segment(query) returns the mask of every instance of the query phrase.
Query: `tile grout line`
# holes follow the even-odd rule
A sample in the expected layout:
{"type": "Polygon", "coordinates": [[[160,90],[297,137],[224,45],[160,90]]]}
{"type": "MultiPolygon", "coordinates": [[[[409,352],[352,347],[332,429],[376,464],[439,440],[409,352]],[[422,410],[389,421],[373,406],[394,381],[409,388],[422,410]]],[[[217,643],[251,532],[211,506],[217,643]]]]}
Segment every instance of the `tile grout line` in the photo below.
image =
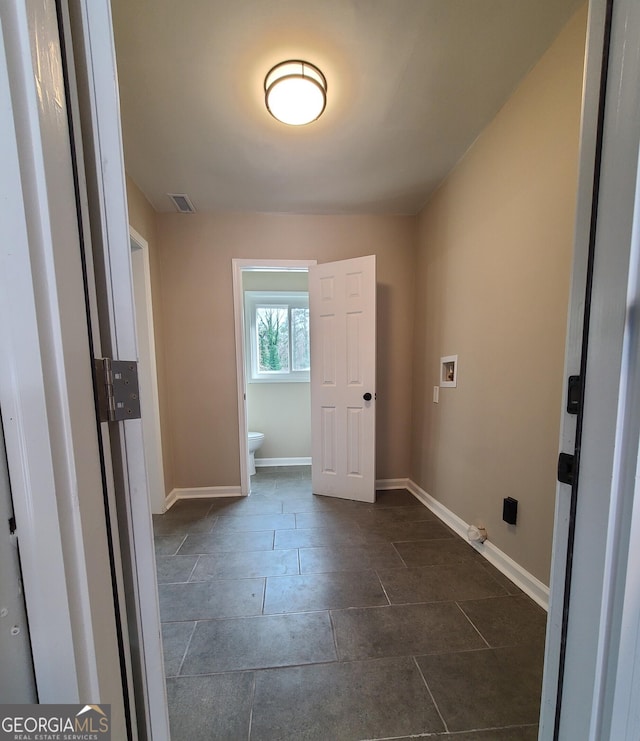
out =
{"type": "MultiPolygon", "coordinates": [[[[404,565],[405,568],[409,568],[409,566],[399,551],[396,546],[396,542],[403,542],[401,541],[397,541],[395,542],[391,542],[390,546],[391,545],[395,552],[401,560],[404,565]]],[[[424,542],[422,541],[416,541],[419,542],[424,542]]]]}
{"type": "Polygon", "coordinates": [[[423,672],[418,663],[415,656],[411,656],[412,659],[422,679],[437,712],[443,724],[446,733],[449,733],[449,729],[447,724],[444,718],[434,697],[425,677],[423,672]]]}
{"type": "Polygon", "coordinates": [[[176,550],[173,554],[168,554],[171,555],[176,556],[184,544],[189,534],[188,532],[187,534],[185,534],[180,544],[176,550]]]}
{"type": "Polygon", "coordinates": [[[486,727],[467,729],[468,730],[450,732],[450,734],[455,735],[463,734],[467,733],[488,732],[496,730],[523,729],[521,728],[535,728],[539,727],[539,723],[525,723],[521,724],[510,724],[499,726],[494,726],[487,728],[486,727]]]}
{"type": "Polygon", "coordinates": [[[276,672],[281,670],[300,669],[323,666],[335,666],[338,662],[334,660],[320,661],[301,663],[283,664],[266,666],[246,667],[242,667],[234,669],[222,669],[215,671],[207,671],[202,673],[181,675],[179,679],[188,678],[213,677],[223,675],[237,675],[249,673],[268,672],[276,672]]]}
{"type": "MultiPolygon", "coordinates": [[[[386,589],[378,572],[378,569],[375,569],[373,570],[377,577],[383,592],[388,603],[389,604],[385,606],[390,606],[393,604],[392,603],[387,593],[386,589]]],[[[374,606],[369,606],[372,607],[374,606]]]]}
{"type": "MultiPolygon", "coordinates": [[[[224,668],[209,670],[197,673],[177,675],[170,678],[180,678],[214,676],[229,674],[235,675],[250,672],[268,672],[289,669],[301,669],[319,666],[333,666],[337,664],[363,664],[403,660],[415,660],[415,656],[404,654],[396,655],[359,658],[332,659],[276,664],[265,666],[240,666],[236,668],[224,668]]],[[[465,650],[435,654],[423,654],[419,656],[439,656],[460,653],[469,653],[481,651],[486,651],[486,649],[465,650]]],[[[488,730],[480,727],[463,731],[447,731],[447,733],[459,733],[488,730]]],[[[525,723],[506,726],[495,726],[496,728],[525,726],[530,725],[534,727],[535,723],[525,723]]]]}
{"type": "Polygon", "coordinates": [[[336,654],[336,660],[338,663],[342,663],[340,658],[340,654],[338,648],[337,635],[333,618],[332,610],[327,610],[330,622],[335,652],[336,654]]]}
{"type": "Polygon", "coordinates": [[[403,741],[406,739],[438,738],[455,740],[456,737],[468,735],[469,733],[486,732],[497,730],[503,730],[529,728],[537,728],[539,724],[533,724],[524,724],[501,726],[496,726],[489,728],[468,729],[459,731],[447,731],[446,733],[436,732],[430,732],[415,734],[408,736],[394,736],[378,737],[367,739],[361,741],[403,741]]]}
{"type": "Polygon", "coordinates": [[[494,595],[497,596],[520,596],[518,595],[513,595],[495,576],[487,566],[494,568],[493,565],[483,560],[485,562],[478,562],[478,564],[490,579],[496,584],[504,591],[504,595],[494,595]]]}
{"type": "Polygon", "coordinates": [[[197,554],[195,562],[190,572],[187,581],[186,579],[186,583],[197,583],[195,581],[191,582],[191,578],[192,578],[194,574],[201,557],[201,554],[197,554]]]}
{"type": "Polygon", "coordinates": [[[176,676],[179,677],[181,672],[191,643],[193,638],[198,621],[196,620],[194,623],[193,627],[185,648],[176,676]]]}
{"type": "Polygon", "coordinates": [[[252,674],[251,700],[250,712],[249,715],[248,730],[247,741],[250,741],[251,737],[255,697],[256,683],[257,679],[255,670],[252,674]]]}
{"type": "Polygon", "coordinates": [[[263,590],[262,603],[260,615],[265,615],[266,596],[267,582],[267,578],[269,577],[264,577],[262,578],[263,582],[263,590]]]}
{"type": "Polygon", "coordinates": [[[456,599],[455,603],[458,608],[462,613],[467,620],[478,634],[485,643],[488,648],[493,648],[478,628],[464,610],[456,599]]]}

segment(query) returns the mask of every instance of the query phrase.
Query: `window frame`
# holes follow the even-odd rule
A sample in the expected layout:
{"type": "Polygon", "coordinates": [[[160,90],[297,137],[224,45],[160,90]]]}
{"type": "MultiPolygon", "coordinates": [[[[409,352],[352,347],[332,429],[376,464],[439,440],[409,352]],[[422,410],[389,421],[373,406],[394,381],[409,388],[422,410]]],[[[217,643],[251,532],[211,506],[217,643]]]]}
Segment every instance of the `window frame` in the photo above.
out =
{"type": "Polygon", "coordinates": [[[292,370],[293,359],[292,340],[292,321],[291,317],[292,309],[299,308],[309,308],[309,295],[307,291],[262,291],[250,290],[244,292],[245,334],[246,342],[245,355],[246,361],[247,383],[310,383],[310,370],[300,371],[292,370]],[[272,306],[276,308],[286,308],[288,314],[289,371],[260,371],[258,365],[258,341],[256,315],[257,309],[265,306],[272,306]]]}

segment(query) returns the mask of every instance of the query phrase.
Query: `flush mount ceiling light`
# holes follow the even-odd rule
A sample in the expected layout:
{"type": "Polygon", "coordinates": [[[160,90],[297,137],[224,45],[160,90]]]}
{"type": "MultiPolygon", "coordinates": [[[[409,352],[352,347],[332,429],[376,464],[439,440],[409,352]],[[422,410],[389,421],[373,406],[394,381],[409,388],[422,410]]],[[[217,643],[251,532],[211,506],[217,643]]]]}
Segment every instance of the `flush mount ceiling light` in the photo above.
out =
{"type": "Polygon", "coordinates": [[[304,125],[316,120],[324,111],[326,104],[327,81],[321,71],[315,66],[303,60],[288,60],[275,65],[268,73],[264,81],[266,107],[277,120],[290,125],[304,125]]]}

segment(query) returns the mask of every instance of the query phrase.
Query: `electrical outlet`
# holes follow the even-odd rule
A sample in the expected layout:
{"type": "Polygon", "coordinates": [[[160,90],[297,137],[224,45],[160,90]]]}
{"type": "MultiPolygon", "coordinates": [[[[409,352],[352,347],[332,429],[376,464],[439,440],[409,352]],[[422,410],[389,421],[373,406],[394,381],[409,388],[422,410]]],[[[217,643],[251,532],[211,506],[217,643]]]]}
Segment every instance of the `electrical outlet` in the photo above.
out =
{"type": "Polygon", "coordinates": [[[512,525],[516,525],[517,517],[518,501],[511,497],[506,497],[503,501],[503,520],[507,523],[512,525]]]}

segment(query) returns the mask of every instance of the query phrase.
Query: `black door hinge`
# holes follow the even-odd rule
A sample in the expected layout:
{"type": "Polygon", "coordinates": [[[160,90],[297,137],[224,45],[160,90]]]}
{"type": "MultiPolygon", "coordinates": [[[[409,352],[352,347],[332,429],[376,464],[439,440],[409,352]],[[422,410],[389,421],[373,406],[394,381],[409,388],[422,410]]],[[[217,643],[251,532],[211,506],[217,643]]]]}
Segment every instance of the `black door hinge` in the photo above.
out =
{"type": "Polygon", "coordinates": [[[581,376],[577,375],[573,375],[568,377],[567,401],[567,405],[566,409],[567,413],[575,415],[579,413],[580,407],[581,391],[582,389],[581,376]]]}
{"type": "Polygon", "coordinates": [[[558,462],[557,477],[559,482],[572,486],[574,481],[574,477],[575,455],[564,453],[559,454],[558,462]]]}
{"type": "Polygon", "coordinates": [[[15,516],[11,516],[8,521],[10,534],[12,535],[15,533],[16,529],[16,523],[15,516]]]}

